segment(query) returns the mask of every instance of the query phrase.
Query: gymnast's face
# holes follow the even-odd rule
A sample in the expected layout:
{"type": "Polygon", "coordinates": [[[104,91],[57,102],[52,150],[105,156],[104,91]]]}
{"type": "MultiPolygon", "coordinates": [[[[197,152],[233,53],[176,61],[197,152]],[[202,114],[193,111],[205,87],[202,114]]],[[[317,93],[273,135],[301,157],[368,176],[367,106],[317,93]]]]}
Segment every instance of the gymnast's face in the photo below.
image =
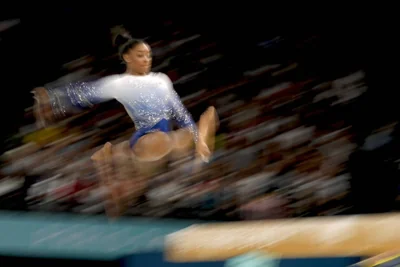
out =
{"type": "Polygon", "coordinates": [[[149,46],[147,44],[143,43],[139,43],[131,49],[127,53],[123,55],[124,61],[125,61],[127,65],[129,70],[133,73],[139,75],[144,75],[150,72],[152,60],[151,50],[149,46]]]}

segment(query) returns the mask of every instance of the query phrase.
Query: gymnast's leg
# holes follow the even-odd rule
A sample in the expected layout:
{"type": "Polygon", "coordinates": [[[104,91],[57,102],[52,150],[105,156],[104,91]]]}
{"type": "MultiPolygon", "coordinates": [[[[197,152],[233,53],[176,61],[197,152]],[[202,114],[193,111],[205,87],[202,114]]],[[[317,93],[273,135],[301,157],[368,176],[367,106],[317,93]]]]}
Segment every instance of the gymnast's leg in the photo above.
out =
{"type": "MultiPolygon", "coordinates": [[[[159,131],[146,134],[134,140],[134,144],[131,150],[128,149],[127,143],[124,145],[120,145],[116,148],[112,147],[110,143],[108,143],[99,151],[92,156],[93,161],[101,161],[110,164],[113,162],[112,156],[117,151],[120,156],[123,155],[139,162],[147,163],[158,162],[168,156],[171,152],[177,154],[182,153],[186,153],[192,150],[193,146],[193,135],[186,129],[179,129],[179,130],[166,133],[166,132],[159,131]]],[[[218,117],[214,107],[210,107],[202,115],[198,123],[199,141],[204,143],[207,145],[208,151],[202,151],[198,149],[196,151],[202,153],[202,157],[207,161],[214,149],[215,135],[218,125],[218,117]]],[[[103,174],[108,178],[112,175],[103,174]]],[[[120,162],[121,158],[116,161],[120,162]]]]}
{"type": "MultiPolygon", "coordinates": [[[[110,191],[107,202],[109,203],[107,210],[109,215],[114,216],[121,213],[122,209],[124,196],[138,196],[145,191],[147,181],[152,175],[154,170],[165,163],[170,156],[176,158],[187,155],[193,151],[193,135],[186,129],[180,129],[168,133],[160,131],[149,133],[139,137],[135,141],[134,145],[131,149],[128,142],[124,142],[112,147],[111,143],[106,143],[103,148],[93,154],[92,159],[95,165],[103,185],[107,186],[110,191]],[[124,192],[129,189],[136,193],[124,192]],[[130,181],[130,186],[124,185],[130,181]]],[[[215,135],[218,125],[218,117],[214,107],[210,107],[202,115],[198,123],[199,141],[206,144],[206,149],[202,148],[196,148],[197,152],[204,161],[208,161],[214,149],[215,135]]],[[[127,197],[130,200],[134,201],[135,197],[127,197]]]]}
{"type": "MultiPolygon", "coordinates": [[[[160,160],[171,154],[172,156],[177,157],[186,155],[192,151],[194,142],[193,141],[193,137],[189,130],[185,129],[179,129],[179,130],[168,132],[169,133],[160,131],[147,134],[139,138],[138,139],[132,148],[133,155],[138,161],[145,162],[155,162],[160,160]]],[[[215,135],[218,125],[218,117],[214,107],[209,107],[202,115],[198,123],[199,143],[204,143],[207,147],[196,147],[196,152],[201,156],[204,161],[208,161],[214,149],[215,135]]]]}

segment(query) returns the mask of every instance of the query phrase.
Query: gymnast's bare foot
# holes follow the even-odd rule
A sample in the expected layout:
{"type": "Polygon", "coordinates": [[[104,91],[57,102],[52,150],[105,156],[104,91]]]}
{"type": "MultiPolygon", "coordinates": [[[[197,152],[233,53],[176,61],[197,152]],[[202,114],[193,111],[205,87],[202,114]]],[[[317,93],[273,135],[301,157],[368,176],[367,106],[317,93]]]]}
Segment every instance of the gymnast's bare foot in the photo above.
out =
{"type": "Polygon", "coordinates": [[[218,115],[214,107],[209,107],[202,115],[198,123],[199,139],[196,147],[196,151],[201,158],[204,162],[208,162],[214,150],[215,142],[215,135],[217,130],[219,126],[219,122],[218,115]]]}

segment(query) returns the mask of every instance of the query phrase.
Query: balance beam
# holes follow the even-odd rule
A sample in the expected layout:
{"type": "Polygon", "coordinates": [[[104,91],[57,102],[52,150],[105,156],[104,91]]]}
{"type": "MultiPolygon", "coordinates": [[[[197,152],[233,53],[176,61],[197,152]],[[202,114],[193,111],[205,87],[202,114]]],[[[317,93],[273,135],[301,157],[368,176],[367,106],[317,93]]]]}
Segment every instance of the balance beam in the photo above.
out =
{"type": "Polygon", "coordinates": [[[323,217],[312,218],[223,223],[195,225],[166,236],[166,256],[168,260],[178,262],[215,261],[225,260],[243,254],[256,251],[263,252],[287,258],[292,258],[366,256],[373,256],[400,248],[400,213],[380,215],[323,217]]]}

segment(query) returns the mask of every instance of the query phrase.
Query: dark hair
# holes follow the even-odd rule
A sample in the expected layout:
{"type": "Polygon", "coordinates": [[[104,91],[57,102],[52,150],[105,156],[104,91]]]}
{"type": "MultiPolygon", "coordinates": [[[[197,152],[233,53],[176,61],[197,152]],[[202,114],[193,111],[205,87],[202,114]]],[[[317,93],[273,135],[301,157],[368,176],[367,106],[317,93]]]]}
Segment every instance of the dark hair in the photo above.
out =
{"type": "Polygon", "coordinates": [[[118,50],[119,56],[122,61],[124,61],[123,56],[125,54],[131,49],[135,48],[138,44],[141,44],[146,42],[144,40],[132,38],[130,34],[124,27],[120,26],[115,26],[111,31],[113,37],[112,42],[113,40],[113,46],[118,48],[118,50]]]}

